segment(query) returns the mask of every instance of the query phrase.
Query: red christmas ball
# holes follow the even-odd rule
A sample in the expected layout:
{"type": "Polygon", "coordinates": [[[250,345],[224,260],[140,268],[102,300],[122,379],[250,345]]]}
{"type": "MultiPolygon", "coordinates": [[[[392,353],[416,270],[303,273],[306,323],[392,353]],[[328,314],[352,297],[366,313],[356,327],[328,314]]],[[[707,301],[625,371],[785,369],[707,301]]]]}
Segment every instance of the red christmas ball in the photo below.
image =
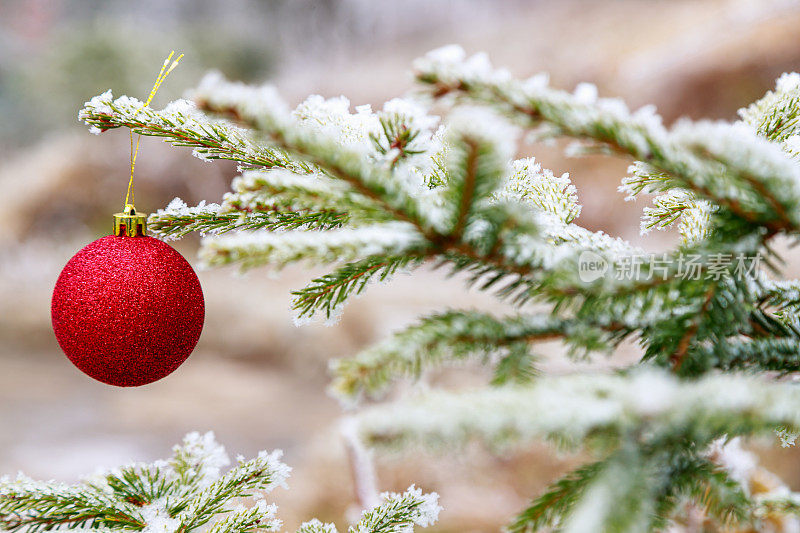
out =
{"type": "Polygon", "coordinates": [[[52,323],[58,343],[72,363],[89,376],[104,383],[119,386],[139,386],[159,380],[172,372],[187,359],[199,339],[204,321],[204,300],[199,280],[188,262],[175,250],[164,242],[145,236],[128,236],[124,234],[105,236],[87,245],[68,261],[56,282],[51,305],[52,323]]]}

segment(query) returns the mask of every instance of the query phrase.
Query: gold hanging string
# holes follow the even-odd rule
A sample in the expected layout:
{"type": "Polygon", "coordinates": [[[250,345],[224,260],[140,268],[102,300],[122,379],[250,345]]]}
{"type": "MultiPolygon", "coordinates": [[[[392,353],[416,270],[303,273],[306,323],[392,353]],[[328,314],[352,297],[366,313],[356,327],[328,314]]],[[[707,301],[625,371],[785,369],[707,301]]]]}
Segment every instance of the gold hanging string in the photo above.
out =
{"type": "MultiPolygon", "coordinates": [[[[141,110],[150,104],[161,85],[167,77],[177,66],[184,54],[180,54],[173,62],[172,59],[175,52],[171,51],[169,55],[164,62],[146,101],[136,111],[133,116],[135,117],[141,110]]],[[[130,157],[130,177],[123,210],[124,211],[129,207],[134,208],[135,199],[134,194],[134,171],[141,138],[141,134],[138,135],[134,146],[133,131],[131,128],[130,133],[130,144],[131,148],[130,157]]]]}

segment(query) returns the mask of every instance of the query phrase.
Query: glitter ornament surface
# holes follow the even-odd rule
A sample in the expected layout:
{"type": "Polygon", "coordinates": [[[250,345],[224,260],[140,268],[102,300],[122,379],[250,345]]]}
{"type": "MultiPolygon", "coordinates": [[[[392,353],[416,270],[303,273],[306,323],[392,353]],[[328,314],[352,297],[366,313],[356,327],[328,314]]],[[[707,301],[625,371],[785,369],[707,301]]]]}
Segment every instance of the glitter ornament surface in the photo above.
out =
{"type": "Polygon", "coordinates": [[[138,386],[153,382],[171,373],[188,357],[198,341],[203,325],[205,308],[202,291],[198,278],[187,261],[170,246],[154,238],[143,236],[132,237],[111,235],[92,242],[70,259],[59,276],[53,294],[51,309],[53,327],[59,345],[75,366],[94,379],[115,386],[138,386]]]}

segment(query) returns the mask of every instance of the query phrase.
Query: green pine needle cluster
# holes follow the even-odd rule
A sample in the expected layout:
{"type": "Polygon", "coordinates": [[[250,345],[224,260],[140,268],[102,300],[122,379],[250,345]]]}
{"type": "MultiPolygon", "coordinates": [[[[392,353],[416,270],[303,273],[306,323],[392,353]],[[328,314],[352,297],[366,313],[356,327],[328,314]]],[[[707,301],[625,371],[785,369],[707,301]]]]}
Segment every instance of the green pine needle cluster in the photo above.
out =
{"type": "MultiPolygon", "coordinates": [[[[217,444],[212,433],[201,435],[193,433],[186,436],[182,444],[175,446],[171,459],[124,466],[71,485],[33,480],[21,474],[16,479],[0,478],[0,531],[34,532],[66,529],[75,530],[166,532],[187,533],[201,531],[212,533],[237,533],[281,530],[282,522],[276,517],[277,506],[266,503],[265,495],[277,487],[285,487],[291,469],[279,461],[282,452],[262,453],[252,460],[239,459],[237,464],[225,473],[220,470],[230,462],[222,446],[217,444]]],[[[380,504],[364,513],[350,532],[398,533],[408,531],[416,525],[424,527],[435,521],[439,511],[436,494],[424,494],[413,486],[401,494],[384,494],[380,504]]],[[[334,524],[324,524],[315,519],[302,525],[297,532],[338,532],[334,524]]]]}

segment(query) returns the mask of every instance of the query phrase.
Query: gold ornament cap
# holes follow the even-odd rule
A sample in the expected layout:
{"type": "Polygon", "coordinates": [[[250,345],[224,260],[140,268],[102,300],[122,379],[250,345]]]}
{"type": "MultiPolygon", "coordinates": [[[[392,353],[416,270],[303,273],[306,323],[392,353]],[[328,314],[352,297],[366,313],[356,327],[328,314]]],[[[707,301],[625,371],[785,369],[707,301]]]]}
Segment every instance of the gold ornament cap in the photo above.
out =
{"type": "Polygon", "coordinates": [[[126,235],[132,237],[146,235],[146,226],[147,214],[143,213],[137,213],[133,205],[126,205],[124,212],[116,213],[113,216],[114,222],[113,231],[113,235],[118,236],[126,235]]]}

